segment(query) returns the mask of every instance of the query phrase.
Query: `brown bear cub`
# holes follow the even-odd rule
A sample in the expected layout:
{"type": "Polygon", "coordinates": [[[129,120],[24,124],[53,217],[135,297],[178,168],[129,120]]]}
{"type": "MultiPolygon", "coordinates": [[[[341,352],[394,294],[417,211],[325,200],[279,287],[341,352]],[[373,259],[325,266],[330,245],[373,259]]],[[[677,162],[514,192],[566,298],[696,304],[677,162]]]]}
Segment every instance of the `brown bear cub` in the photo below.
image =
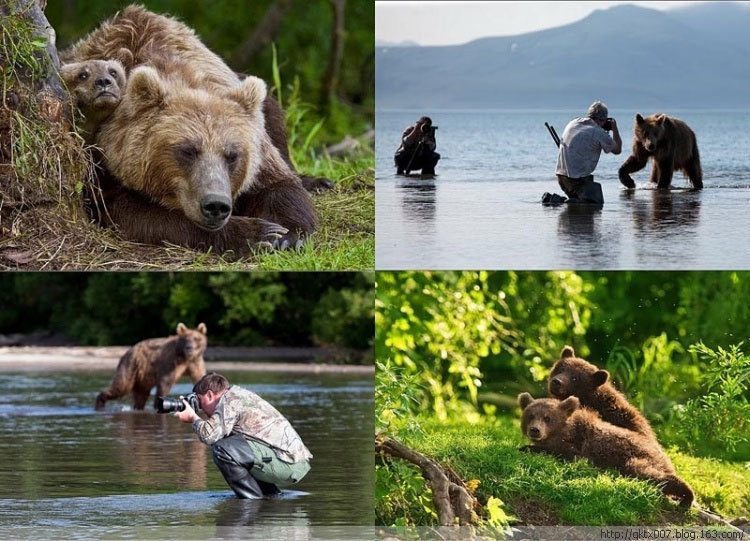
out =
{"type": "Polygon", "coordinates": [[[701,166],[696,137],[691,128],[684,121],[662,114],[657,114],[645,118],[636,113],[632,155],[628,157],[619,170],[619,177],[622,184],[629,188],[635,188],[635,183],[629,175],[644,168],[648,162],[649,158],[653,159],[650,181],[660,189],[669,189],[674,170],[682,170],[689,179],[694,189],[699,189],[703,187],[701,166]]]}
{"type": "Polygon", "coordinates": [[[560,360],[555,364],[550,374],[548,382],[548,391],[554,398],[563,399],[572,396],[577,397],[582,405],[597,412],[603,420],[614,425],[639,433],[656,441],[656,437],[648,422],[639,410],[629,404],[624,395],[614,388],[609,381],[609,373],[605,370],[600,370],[594,365],[576,356],[572,347],[566,345],[562,350],[560,360]]]}
{"type": "Polygon", "coordinates": [[[522,411],[522,433],[534,443],[522,449],[534,452],[541,452],[569,458],[578,456],[587,458],[594,466],[605,468],[613,468],[624,474],[658,483],[665,495],[677,497],[681,508],[691,507],[694,497],[691,487],[677,476],[670,460],[656,441],[603,421],[594,411],[581,407],[578,398],[570,397],[562,401],[554,399],[535,399],[528,393],[521,393],[517,398],[522,411]]]}
{"type": "Polygon", "coordinates": [[[177,334],[169,337],[143,340],[130,348],[121,358],[112,381],[109,386],[100,392],[96,398],[95,409],[103,409],[107,401],[132,394],[133,398],[133,408],[139,410],[143,409],[152,388],[157,387],[157,396],[165,396],[175,383],[186,371],[194,384],[206,374],[203,356],[207,346],[206,327],[202,322],[195,330],[187,328],[182,322],[177,325],[177,334]]]}
{"type": "Polygon", "coordinates": [[[82,128],[82,134],[87,143],[92,144],[98,128],[112,113],[122,100],[126,81],[125,71],[121,63],[116,60],[90,60],[88,61],[66,64],[61,67],[61,75],[84,118],[84,124],[82,128]]]}

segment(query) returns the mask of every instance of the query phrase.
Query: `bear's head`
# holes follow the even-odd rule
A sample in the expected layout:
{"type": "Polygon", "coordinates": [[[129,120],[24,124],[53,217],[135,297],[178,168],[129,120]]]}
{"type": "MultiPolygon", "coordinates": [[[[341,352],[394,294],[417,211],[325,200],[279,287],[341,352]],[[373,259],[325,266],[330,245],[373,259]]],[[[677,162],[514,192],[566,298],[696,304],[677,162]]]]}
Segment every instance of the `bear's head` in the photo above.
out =
{"type": "Polygon", "coordinates": [[[561,357],[554,366],[550,374],[548,382],[548,390],[551,395],[559,399],[575,396],[584,400],[595,392],[601,386],[608,382],[609,374],[606,370],[600,370],[594,365],[582,359],[576,357],[573,348],[565,345],[561,353],[561,357]]]}
{"type": "Polygon", "coordinates": [[[667,120],[666,115],[662,114],[653,115],[645,118],[638,113],[635,117],[635,126],[634,131],[636,141],[640,142],[648,152],[654,152],[665,133],[665,124],[667,120]]]}
{"type": "Polygon", "coordinates": [[[202,357],[207,347],[207,329],[205,323],[200,323],[196,329],[187,328],[183,323],[179,323],[176,330],[177,334],[177,342],[176,346],[178,355],[187,360],[202,357]]]}
{"type": "Polygon", "coordinates": [[[577,397],[570,397],[564,400],[551,399],[547,398],[541,399],[535,399],[528,393],[520,393],[518,397],[518,403],[522,410],[522,417],[521,426],[523,434],[533,442],[538,443],[544,441],[558,433],[566,425],[568,418],[581,406],[577,397]]]}
{"type": "Polygon", "coordinates": [[[131,71],[122,103],[100,130],[97,141],[104,151],[106,167],[124,186],[148,195],[155,202],[169,209],[180,210],[199,227],[212,231],[221,229],[229,219],[234,201],[240,193],[251,187],[260,168],[265,127],[262,107],[267,91],[265,83],[257,77],[248,77],[229,90],[209,92],[192,87],[177,76],[163,76],[152,67],[140,66],[131,71]]]}
{"type": "Polygon", "coordinates": [[[125,89],[126,79],[125,71],[121,63],[116,60],[90,60],[86,61],[61,65],[61,75],[77,105],[87,117],[94,115],[101,121],[112,112],[121,101],[125,89]]]}

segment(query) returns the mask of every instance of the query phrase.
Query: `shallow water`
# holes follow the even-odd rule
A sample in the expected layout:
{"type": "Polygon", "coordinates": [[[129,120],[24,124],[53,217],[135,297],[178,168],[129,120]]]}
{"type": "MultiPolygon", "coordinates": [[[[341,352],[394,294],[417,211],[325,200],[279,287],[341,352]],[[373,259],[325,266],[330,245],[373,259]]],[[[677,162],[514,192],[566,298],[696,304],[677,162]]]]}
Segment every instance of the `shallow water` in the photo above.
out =
{"type": "MultiPolygon", "coordinates": [[[[297,486],[272,499],[253,501],[236,499],[213,464],[208,447],[197,441],[189,426],[168,415],[158,415],[149,407],[143,412],[131,411],[127,401],[109,402],[104,412],[93,411],[94,396],[111,379],[111,371],[90,374],[0,375],[0,453],[5,459],[0,466],[0,531],[12,526],[15,532],[64,531],[66,536],[125,535],[136,530],[164,536],[160,528],[170,528],[169,537],[214,535],[216,527],[252,528],[256,533],[284,527],[307,539],[309,528],[321,526],[372,525],[374,520],[373,387],[372,376],[282,375],[247,373],[225,373],[231,381],[255,391],[289,418],[314,456],[311,472],[297,486]]],[[[188,382],[174,387],[171,394],[188,393],[192,387],[188,382]]]]}
{"type": "Polygon", "coordinates": [[[575,112],[457,112],[433,113],[441,157],[435,178],[397,177],[391,159],[403,128],[419,117],[419,113],[378,113],[376,136],[376,261],[378,269],[457,269],[482,268],[535,269],[730,269],[750,267],[750,251],[746,247],[747,232],[750,228],[750,214],[745,210],[750,200],[750,143],[745,133],[750,113],[672,112],[689,123],[697,133],[704,173],[704,191],[691,192],[681,174],[675,176],[671,192],[655,191],[648,182],[650,166],[633,176],[638,185],[635,191],[622,190],[616,170],[628,154],[632,138],[632,112],[615,113],[625,146],[620,156],[602,154],[595,176],[602,185],[606,204],[600,210],[587,205],[542,206],[539,201],[545,191],[561,193],[554,175],[556,148],[543,124],[547,120],[560,132],[575,112]]]}

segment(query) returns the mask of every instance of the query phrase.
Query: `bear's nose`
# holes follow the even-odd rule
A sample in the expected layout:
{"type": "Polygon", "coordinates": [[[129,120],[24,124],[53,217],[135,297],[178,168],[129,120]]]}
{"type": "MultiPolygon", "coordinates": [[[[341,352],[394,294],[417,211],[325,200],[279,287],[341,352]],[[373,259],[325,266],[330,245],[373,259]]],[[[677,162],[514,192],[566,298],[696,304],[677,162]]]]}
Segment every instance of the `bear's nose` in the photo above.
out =
{"type": "Polygon", "coordinates": [[[530,427],[529,429],[529,433],[530,437],[534,438],[538,438],[540,436],[540,432],[539,428],[535,427],[530,427]]]}
{"type": "Polygon", "coordinates": [[[96,79],[95,84],[97,87],[104,88],[111,86],[112,82],[110,78],[102,77],[104,78],[100,78],[96,79]]]}
{"type": "Polygon", "coordinates": [[[211,194],[203,198],[200,203],[202,213],[210,222],[218,222],[227,218],[231,211],[231,201],[228,197],[216,194],[211,194]]]}

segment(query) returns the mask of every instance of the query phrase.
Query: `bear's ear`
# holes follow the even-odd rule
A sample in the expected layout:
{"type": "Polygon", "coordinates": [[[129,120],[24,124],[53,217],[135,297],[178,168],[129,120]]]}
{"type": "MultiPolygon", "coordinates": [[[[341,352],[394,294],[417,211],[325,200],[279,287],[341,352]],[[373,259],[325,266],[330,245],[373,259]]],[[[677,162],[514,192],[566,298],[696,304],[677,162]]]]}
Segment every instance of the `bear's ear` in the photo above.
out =
{"type": "Polygon", "coordinates": [[[641,113],[637,113],[635,117],[636,123],[637,124],[641,125],[644,121],[644,118],[639,114],[641,113]]]}
{"type": "Polygon", "coordinates": [[[151,107],[159,105],[164,101],[166,94],[166,90],[159,74],[155,69],[149,66],[140,66],[131,72],[130,78],[127,85],[126,92],[137,105],[139,107],[151,107]]]}
{"type": "Polygon", "coordinates": [[[525,392],[520,394],[519,394],[517,398],[519,406],[520,406],[522,410],[526,409],[527,406],[535,399],[529,393],[525,392]]]}
{"type": "Polygon", "coordinates": [[[176,331],[178,335],[182,335],[186,333],[187,331],[187,327],[182,323],[178,323],[176,330],[176,331]]]}
{"type": "Polygon", "coordinates": [[[207,328],[205,324],[204,323],[200,323],[197,328],[198,332],[205,335],[207,334],[207,328]]]}
{"type": "Polygon", "coordinates": [[[252,76],[248,76],[235,88],[229,92],[229,98],[240,103],[248,114],[255,114],[259,112],[267,95],[267,85],[262,79],[252,76]]]}
{"type": "Polygon", "coordinates": [[[569,417],[572,413],[579,408],[580,402],[578,398],[574,396],[571,396],[566,399],[560,402],[559,406],[569,417]]]}
{"type": "Polygon", "coordinates": [[[592,378],[593,384],[594,382],[595,387],[599,387],[607,382],[609,378],[609,373],[605,370],[598,370],[593,374],[592,378]]]}
{"type": "Polygon", "coordinates": [[[78,62],[76,63],[65,64],[61,66],[60,73],[62,78],[68,86],[74,81],[78,74],[78,72],[84,64],[83,62],[78,62]]]}
{"type": "Polygon", "coordinates": [[[666,120],[667,116],[663,114],[662,114],[657,117],[659,126],[663,126],[666,120]]]}
{"type": "Polygon", "coordinates": [[[575,357],[575,354],[574,349],[570,346],[566,345],[563,349],[561,353],[561,359],[575,357]]]}

